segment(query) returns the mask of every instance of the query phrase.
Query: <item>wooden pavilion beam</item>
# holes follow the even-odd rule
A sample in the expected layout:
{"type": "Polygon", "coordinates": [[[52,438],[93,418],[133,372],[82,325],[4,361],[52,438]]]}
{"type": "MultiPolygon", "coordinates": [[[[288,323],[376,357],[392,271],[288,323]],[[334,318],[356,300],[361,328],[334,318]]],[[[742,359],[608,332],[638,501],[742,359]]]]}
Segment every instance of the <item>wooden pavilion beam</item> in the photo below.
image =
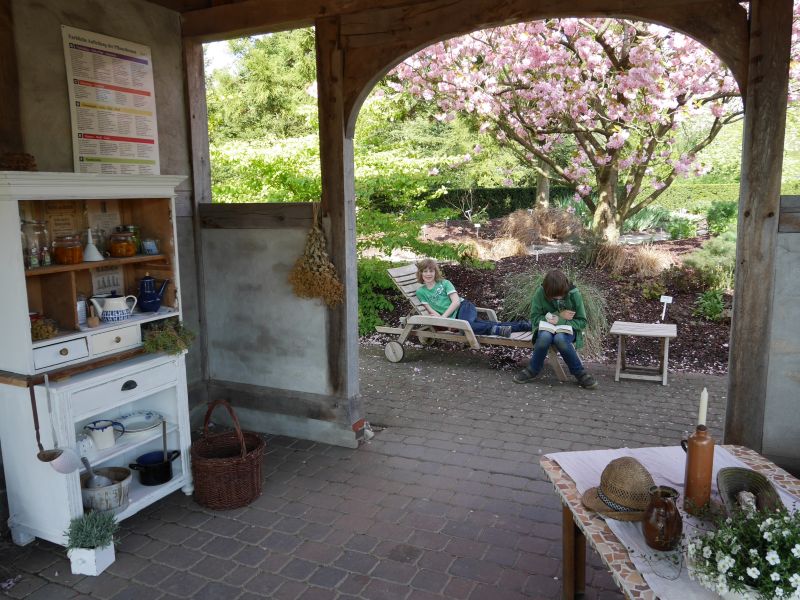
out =
{"type": "Polygon", "coordinates": [[[328,311],[327,341],[329,378],[333,394],[349,401],[350,414],[361,412],[356,406],[359,387],[358,368],[358,333],[356,263],[354,168],[353,139],[345,135],[345,118],[343,98],[343,51],[340,45],[340,25],[338,16],[319,19],[315,23],[319,117],[320,157],[322,185],[322,211],[330,217],[330,238],[331,258],[344,285],[344,301],[328,311]]]}
{"type": "Polygon", "coordinates": [[[728,374],[728,400],[724,442],[746,446],[760,453],[762,449],[775,285],[775,262],[780,204],[780,192],[787,103],[792,19],[792,0],[752,0],[750,4],[750,66],[748,92],[746,98],[739,208],[736,274],[728,374]]]}
{"type": "Polygon", "coordinates": [[[352,132],[359,107],[377,81],[396,64],[414,52],[436,42],[484,28],[540,19],[572,17],[615,17],[658,23],[684,33],[698,40],[715,53],[731,69],[744,95],[746,89],[748,62],[748,27],[746,11],[733,0],[576,0],[569,4],[561,0],[542,0],[534,4],[527,0],[509,0],[499,3],[494,0],[473,0],[466,2],[435,0],[426,3],[364,11],[342,17],[342,43],[346,50],[345,73],[345,104],[348,117],[348,133],[352,132]]]}
{"type": "Polygon", "coordinates": [[[183,37],[193,37],[205,42],[312,26],[317,19],[378,8],[392,7],[412,3],[421,3],[427,0],[244,0],[239,2],[186,12],[182,16],[183,37]]]}

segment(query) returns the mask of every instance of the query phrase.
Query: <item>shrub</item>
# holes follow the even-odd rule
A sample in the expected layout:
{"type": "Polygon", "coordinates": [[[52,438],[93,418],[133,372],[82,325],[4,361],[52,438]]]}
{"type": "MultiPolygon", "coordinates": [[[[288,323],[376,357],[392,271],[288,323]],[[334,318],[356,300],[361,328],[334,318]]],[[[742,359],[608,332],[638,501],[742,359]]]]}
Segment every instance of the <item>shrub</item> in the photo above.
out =
{"type": "Polygon", "coordinates": [[[642,244],[636,246],[631,249],[628,259],[628,266],[634,276],[641,278],[652,278],[657,276],[667,269],[675,262],[671,252],[656,247],[652,244],[642,244]]]}
{"type": "Polygon", "coordinates": [[[564,240],[581,232],[582,226],[575,215],[557,208],[537,208],[531,211],[525,210],[518,210],[504,218],[501,225],[501,236],[506,237],[512,237],[518,239],[522,244],[529,245],[543,241],[564,240]]]}
{"type": "Polygon", "coordinates": [[[670,211],[665,208],[658,206],[648,206],[638,212],[624,221],[622,228],[622,233],[637,232],[666,227],[671,217],[670,211]]]}
{"type": "Polygon", "coordinates": [[[693,315],[701,317],[711,321],[717,321],[722,320],[724,308],[723,292],[718,289],[711,289],[700,294],[695,302],[695,307],[693,311],[693,315]]]}
{"type": "Polygon", "coordinates": [[[733,285],[736,254],[736,231],[728,230],[717,236],[706,241],[701,248],[684,257],[683,263],[688,266],[701,271],[708,288],[732,289],[733,285]]]}
{"type": "Polygon", "coordinates": [[[666,270],[662,276],[667,290],[675,292],[698,292],[712,287],[707,274],[700,270],[686,265],[675,265],[666,270]]]}
{"type": "Polygon", "coordinates": [[[667,225],[667,231],[669,232],[671,240],[684,239],[697,236],[697,228],[696,224],[693,220],[683,217],[673,217],[667,225]]]}
{"type": "Polygon", "coordinates": [[[654,281],[644,282],[641,287],[643,297],[647,300],[659,300],[666,293],[666,289],[663,283],[655,279],[654,281]]]}
{"type": "MultiPolygon", "coordinates": [[[[606,316],[607,302],[603,292],[597,287],[582,280],[577,273],[565,269],[565,273],[581,292],[587,316],[587,327],[584,333],[585,346],[582,351],[587,357],[600,357],[602,353],[602,341],[608,330],[608,321],[606,316]]],[[[547,269],[535,267],[527,272],[514,275],[507,278],[503,285],[504,298],[503,303],[503,318],[510,320],[530,318],[531,302],[535,291],[541,284],[547,269]]]]}
{"type": "Polygon", "coordinates": [[[106,512],[90,511],[82,516],[72,519],[65,534],[67,538],[67,549],[82,549],[102,548],[117,541],[114,537],[118,530],[119,526],[113,514],[106,512]]]}
{"type": "Polygon", "coordinates": [[[359,334],[364,335],[374,332],[376,326],[384,323],[379,315],[380,311],[392,310],[394,306],[386,297],[386,293],[396,289],[386,270],[393,265],[388,262],[376,259],[359,259],[357,265],[358,297],[358,312],[359,334]]]}
{"type": "Polygon", "coordinates": [[[606,242],[601,233],[591,231],[587,231],[584,235],[573,239],[572,242],[575,246],[576,250],[576,256],[579,263],[585,266],[594,266],[596,262],[601,249],[606,242]]]}
{"type": "Polygon", "coordinates": [[[602,243],[598,248],[594,265],[598,268],[609,272],[616,275],[621,274],[625,267],[627,259],[627,254],[624,246],[618,244],[602,243]]]}
{"type": "Polygon", "coordinates": [[[707,212],[706,216],[708,227],[708,231],[713,235],[719,235],[729,229],[735,227],[738,215],[738,201],[731,200],[729,201],[717,201],[713,202],[707,212]]]}

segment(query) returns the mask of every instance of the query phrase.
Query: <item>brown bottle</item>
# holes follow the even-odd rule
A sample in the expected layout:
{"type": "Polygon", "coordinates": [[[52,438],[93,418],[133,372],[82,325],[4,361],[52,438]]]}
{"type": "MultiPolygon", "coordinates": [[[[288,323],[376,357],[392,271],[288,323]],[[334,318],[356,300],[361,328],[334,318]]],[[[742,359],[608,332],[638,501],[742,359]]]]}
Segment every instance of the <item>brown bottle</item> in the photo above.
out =
{"type": "Polygon", "coordinates": [[[646,543],[656,550],[666,551],[674,549],[680,540],[682,531],[682,519],[676,503],[679,493],[673,488],[665,486],[652,486],[649,491],[650,495],[650,500],[644,515],[643,526],[643,531],[646,543]]]}
{"type": "Polygon", "coordinates": [[[714,451],[714,440],[708,433],[706,425],[698,425],[695,432],[686,440],[682,440],[681,445],[687,453],[684,488],[684,509],[689,513],[695,515],[708,505],[710,500],[714,451]]]}

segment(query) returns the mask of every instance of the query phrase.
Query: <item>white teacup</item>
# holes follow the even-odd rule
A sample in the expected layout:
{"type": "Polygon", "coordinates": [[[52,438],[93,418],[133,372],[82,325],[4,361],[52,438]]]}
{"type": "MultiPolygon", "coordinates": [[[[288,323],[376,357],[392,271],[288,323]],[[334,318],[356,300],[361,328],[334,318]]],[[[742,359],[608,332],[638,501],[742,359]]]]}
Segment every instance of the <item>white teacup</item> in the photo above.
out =
{"type": "Polygon", "coordinates": [[[91,422],[84,426],[84,430],[87,431],[96,449],[101,450],[109,448],[114,446],[117,438],[121,436],[125,431],[125,426],[118,422],[106,419],[102,419],[91,422]]]}

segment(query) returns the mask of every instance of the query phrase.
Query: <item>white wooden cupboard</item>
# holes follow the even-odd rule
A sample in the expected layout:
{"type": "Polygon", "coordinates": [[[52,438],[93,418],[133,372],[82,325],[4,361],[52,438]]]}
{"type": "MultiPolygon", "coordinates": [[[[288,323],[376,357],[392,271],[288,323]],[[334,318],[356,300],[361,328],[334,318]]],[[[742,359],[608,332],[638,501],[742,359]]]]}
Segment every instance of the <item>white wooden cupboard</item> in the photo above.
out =
{"type": "MultiPolygon", "coordinates": [[[[122,520],[175,490],[193,493],[189,460],[190,437],[184,356],[131,353],[142,345],[142,324],[181,315],[174,207],[175,188],[185,177],[169,176],[108,176],[74,173],[0,172],[0,300],[0,433],[13,541],[22,545],[38,537],[63,545],[69,520],[83,513],[79,472],[63,475],[37,459],[37,445],[29,386],[33,387],[43,447],[78,448],[77,440],[85,424],[96,419],[114,419],[141,411],[156,411],[167,423],[168,448],[182,453],[173,463],[173,479],[159,486],[141,486],[134,471],[127,505],[116,514],[122,520]],[[26,261],[26,243],[20,229],[22,219],[47,223],[51,237],[72,227],[77,233],[94,223],[136,224],[140,237],[158,240],[158,252],[90,262],[30,267],[26,261]],[[138,282],[146,274],[169,281],[159,312],[136,312],[128,319],[91,328],[82,322],[78,298],[91,296],[100,280],[98,273],[112,273],[120,294],[137,294],[138,282]],[[44,340],[32,341],[30,313],[42,315],[57,326],[56,334],[44,340]],[[49,386],[43,383],[43,374],[48,374],[49,386]]],[[[94,466],[127,466],[142,454],[162,448],[161,427],[122,435],[112,448],[84,451],[94,466]]]]}

